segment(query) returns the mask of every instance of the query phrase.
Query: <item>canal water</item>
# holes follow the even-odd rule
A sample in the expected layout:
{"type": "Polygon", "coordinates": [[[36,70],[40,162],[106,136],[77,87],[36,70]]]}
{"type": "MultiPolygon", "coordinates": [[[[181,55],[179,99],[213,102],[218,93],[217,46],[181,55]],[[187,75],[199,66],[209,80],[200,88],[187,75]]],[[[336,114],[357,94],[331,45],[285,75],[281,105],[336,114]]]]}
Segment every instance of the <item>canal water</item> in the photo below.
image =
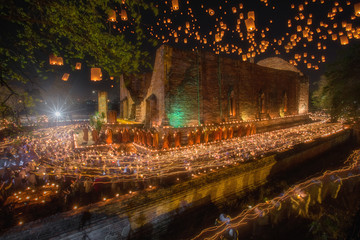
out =
{"type": "Polygon", "coordinates": [[[303,164],[299,165],[295,168],[272,177],[266,184],[255,190],[247,192],[244,197],[239,198],[235,196],[228,198],[226,202],[219,205],[210,204],[201,206],[187,210],[173,219],[166,228],[153,230],[155,233],[149,232],[149,226],[144,226],[144,231],[140,230],[137,234],[132,234],[131,239],[190,239],[199,233],[204,229],[215,225],[215,222],[221,213],[234,217],[241,213],[244,209],[273,198],[279,195],[285,191],[291,186],[310,178],[320,175],[327,170],[333,170],[341,167],[352,151],[357,147],[353,140],[348,140],[343,144],[307,161],[303,164]]]}

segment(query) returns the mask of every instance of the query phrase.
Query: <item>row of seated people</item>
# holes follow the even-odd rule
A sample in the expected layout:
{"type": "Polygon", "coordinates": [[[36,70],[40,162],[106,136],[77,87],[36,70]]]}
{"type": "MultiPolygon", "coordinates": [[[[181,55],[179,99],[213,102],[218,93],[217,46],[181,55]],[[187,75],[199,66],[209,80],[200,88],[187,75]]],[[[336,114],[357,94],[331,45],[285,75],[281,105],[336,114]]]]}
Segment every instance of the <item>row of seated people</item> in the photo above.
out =
{"type": "MultiPolygon", "coordinates": [[[[105,141],[107,144],[116,143],[127,143],[132,142],[151,148],[157,149],[161,148],[164,149],[168,149],[174,147],[180,147],[185,145],[189,146],[196,144],[205,143],[229,139],[236,137],[248,136],[256,133],[256,128],[255,124],[249,124],[245,125],[236,126],[211,128],[197,129],[188,133],[186,139],[187,139],[185,144],[182,141],[182,134],[180,131],[168,132],[162,135],[162,145],[159,140],[159,133],[155,129],[151,130],[138,129],[136,128],[130,130],[126,128],[115,130],[107,129],[105,132],[105,141]]],[[[97,135],[96,133],[92,133],[93,135],[97,135]]]]}
{"type": "Polygon", "coordinates": [[[186,139],[186,144],[183,144],[182,139],[182,134],[180,131],[170,132],[163,134],[162,138],[162,142],[161,147],[159,144],[159,133],[156,131],[135,130],[134,135],[134,142],[141,145],[152,148],[157,149],[161,148],[165,150],[173,147],[190,146],[197,144],[205,143],[223,140],[230,139],[236,137],[248,136],[256,133],[256,128],[255,124],[250,124],[246,125],[242,125],[235,127],[220,127],[212,129],[208,128],[201,129],[197,129],[188,133],[186,139]]]}

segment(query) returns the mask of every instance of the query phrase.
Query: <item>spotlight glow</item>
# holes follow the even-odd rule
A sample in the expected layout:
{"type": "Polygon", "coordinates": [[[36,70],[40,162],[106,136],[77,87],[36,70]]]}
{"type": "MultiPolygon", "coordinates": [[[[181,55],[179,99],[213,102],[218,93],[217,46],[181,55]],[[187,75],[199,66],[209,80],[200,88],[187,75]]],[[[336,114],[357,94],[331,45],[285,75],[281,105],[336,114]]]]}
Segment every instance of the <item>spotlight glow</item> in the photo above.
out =
{"type": "Polygon", "coordinates": [[[61,113],[57,111],[56,110],[55,115],[56,117],[60,117],[61,115],[61,113]]]}

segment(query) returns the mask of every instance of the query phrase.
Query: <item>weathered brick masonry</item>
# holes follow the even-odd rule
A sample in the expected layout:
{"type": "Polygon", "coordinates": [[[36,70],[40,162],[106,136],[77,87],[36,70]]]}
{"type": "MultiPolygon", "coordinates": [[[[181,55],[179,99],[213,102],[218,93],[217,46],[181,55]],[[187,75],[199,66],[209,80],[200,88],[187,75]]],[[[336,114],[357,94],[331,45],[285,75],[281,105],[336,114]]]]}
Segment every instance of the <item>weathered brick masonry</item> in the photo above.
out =
{"type": "Polygon", "coordinates": [[[284,115],[293,115],[306,113],[308,108],[308,79],[299,72],[280,70],[260,66],[255,64],[227,58],[208,52],[193,52],[180,50],[163,45],[157,51],[153,72],[148,88],[140,103],[136,103],[136,120],[144,123],[149,126],[156,125],[169,125],[177,127],[181,126],[214,123],[232,120],[247,120],[263,118],[272,118],[284,115]]]}

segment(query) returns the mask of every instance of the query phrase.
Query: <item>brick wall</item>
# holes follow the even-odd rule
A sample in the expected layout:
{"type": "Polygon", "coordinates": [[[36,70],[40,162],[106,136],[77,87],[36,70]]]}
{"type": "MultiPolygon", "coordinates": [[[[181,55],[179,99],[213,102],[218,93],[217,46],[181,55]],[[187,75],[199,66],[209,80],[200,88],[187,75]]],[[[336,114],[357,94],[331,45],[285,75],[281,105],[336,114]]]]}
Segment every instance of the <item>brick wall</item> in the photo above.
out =
{"type": "Polygon", "coordinates": [[[293,115],[307,113],[308,105],[308,79],[299,72],[273,69],[242,61],[224,57],[207,52],[196,52],[184,51],[163,45],[157,51],[151,81],[144,98],[138,106],[140,114],[139,121],[149,125],[170,125],[175,127],[213,123],[232,120],[250,120],[265,116],[273,118],[283,115],[293,115]],[[260,105],[263,105],[263,114],[260,114],[260,105]],[[286,103],[287,111],[283,112],[286,103]]]}
{"type": "Polygon", "coordinates": [[[287,95],[287,115],[294,115],[299,113],[299,107],[301,104],[302,108],[301,113],[307,113],[308,89],[308,79],[296,72],[279,70],[263,67],[250,63],[223,57],[207,52],[189,52],[176,49],[172,49],[170,58],[171,66],[166,81],[166,91],[165,95],[168,102],[166,106],[166,114],[169,120],[170,125],[175,126],[198,124],[200,118],[200,123],[217,123],[221,121],[234,120],[247,120],[254,119],[259,116],[260,108],[260,96],[263,91],[264,95],[264,110],[266,114],[272,117],[280,117],[280,109],[284,107],[284,96],[287,95]],[[232,117],[229,110],[230,108],[231,93],[233,94],[234,113],[232,117]],[[198,99],[198,91],[200,94],[198,99]]]}

